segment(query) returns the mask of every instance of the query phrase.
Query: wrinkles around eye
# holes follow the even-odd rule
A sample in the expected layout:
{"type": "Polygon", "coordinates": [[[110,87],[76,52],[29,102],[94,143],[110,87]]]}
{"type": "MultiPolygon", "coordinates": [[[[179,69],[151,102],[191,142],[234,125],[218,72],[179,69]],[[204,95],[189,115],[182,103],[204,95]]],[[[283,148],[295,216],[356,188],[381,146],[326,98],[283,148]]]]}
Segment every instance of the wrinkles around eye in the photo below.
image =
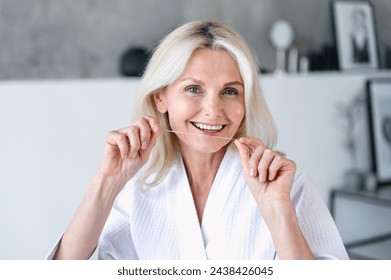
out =
{"type": "Polygon", "coordinates": [[[201,93],[203,92],[199,87],[195,86],[188,86],[190,87],[186,87],[185,90],[186,92],[193,93],[201,93]]]}
{"type": "Polygon", "coordinates": [[[223,94],[228,95],[237,95],[239,94],[237,90],[235,89],[228,89],[224,90],[223,94]]]}

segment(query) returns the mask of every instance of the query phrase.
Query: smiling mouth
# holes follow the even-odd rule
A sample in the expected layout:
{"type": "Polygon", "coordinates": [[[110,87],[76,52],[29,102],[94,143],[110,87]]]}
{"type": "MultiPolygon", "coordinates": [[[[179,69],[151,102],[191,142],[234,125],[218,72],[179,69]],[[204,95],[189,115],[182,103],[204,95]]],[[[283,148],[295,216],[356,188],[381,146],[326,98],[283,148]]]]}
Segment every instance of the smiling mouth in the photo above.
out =
{"type": "Polygon", "coordinates": [[[191,122],[195,127],[203,131],[210,132],[218,132],[222,130],[225,126],[226,125],[208,125],[196,122],[191,122]]]}

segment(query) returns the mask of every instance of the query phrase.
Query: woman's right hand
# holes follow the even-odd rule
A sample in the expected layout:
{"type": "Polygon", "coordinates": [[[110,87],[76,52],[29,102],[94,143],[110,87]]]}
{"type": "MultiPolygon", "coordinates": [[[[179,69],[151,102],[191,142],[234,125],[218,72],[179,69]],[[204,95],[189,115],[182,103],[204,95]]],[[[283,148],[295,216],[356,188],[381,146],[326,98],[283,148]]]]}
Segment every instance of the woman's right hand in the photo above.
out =
{"type": "Polygon", "coordinates": [[[158,120],[151,116],[145,116],[130,126],[116,131],[109,132],[106,138],[106,143],[102,163],[98,174],[104,178],[108,178],[113,179],[118,182],[121,188],[130,178],[132,178],[147,161],[151,151],[155,144],[158,136],[161,134],[162,130],[161,126],[158,120]]]}
{"type": "Polygon", "coordinates": [[[129,179],[133,177],[148,160],[150,153],[156,142],[157,138],[161,133],[162,129],[158,120],[150,116],[145,116],[137,121],[131,126],[116,131],[112,131],[107,134],[105,147],[102,164],[97,174],[92,181],[87,191],[79,208],[63,236],[59,246],[53,258],[56,259],[88,259],[96,247],[103,228],[111,211],[113,203],[118,194],[129,179]]]}

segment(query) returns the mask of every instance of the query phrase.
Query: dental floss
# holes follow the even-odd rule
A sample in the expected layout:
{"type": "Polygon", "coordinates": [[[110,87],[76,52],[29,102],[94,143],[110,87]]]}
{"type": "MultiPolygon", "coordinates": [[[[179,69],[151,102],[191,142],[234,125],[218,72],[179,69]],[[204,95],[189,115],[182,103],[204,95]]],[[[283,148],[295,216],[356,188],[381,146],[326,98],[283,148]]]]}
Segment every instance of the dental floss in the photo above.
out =
{"type": "Polygon", "coordinates": [[[167,129],[163,131],[167,132],[183,134],[199,136],[208,137],[224,139],[229,140],[233,140],[233,138],[224,137],[220,136],[216,136],[200,134],[195,133],[183,132],[180,131],[168,130],[167,129]]]}

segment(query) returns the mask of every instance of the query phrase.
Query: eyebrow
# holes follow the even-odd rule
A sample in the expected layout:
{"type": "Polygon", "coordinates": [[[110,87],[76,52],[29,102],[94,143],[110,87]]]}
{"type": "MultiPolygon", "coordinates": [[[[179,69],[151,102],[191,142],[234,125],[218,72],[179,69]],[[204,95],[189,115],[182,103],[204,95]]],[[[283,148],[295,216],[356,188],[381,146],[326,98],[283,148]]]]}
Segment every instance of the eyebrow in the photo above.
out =
{"type": "MultiPolygon", "coordinates": [[[[191,77],[187,77],[189,78],[185,78],[181,80],[181,82],[190,80],[191,81],[192,81],[201,85],[205,85],[205,83],[201,80],[196,79],[191,77]]],[[[231,82],[226,83],[225,82],[224,87],[235,85],[238,85],[244,87],[242,82],[238,81],[233,81],[231,82]]]]}

